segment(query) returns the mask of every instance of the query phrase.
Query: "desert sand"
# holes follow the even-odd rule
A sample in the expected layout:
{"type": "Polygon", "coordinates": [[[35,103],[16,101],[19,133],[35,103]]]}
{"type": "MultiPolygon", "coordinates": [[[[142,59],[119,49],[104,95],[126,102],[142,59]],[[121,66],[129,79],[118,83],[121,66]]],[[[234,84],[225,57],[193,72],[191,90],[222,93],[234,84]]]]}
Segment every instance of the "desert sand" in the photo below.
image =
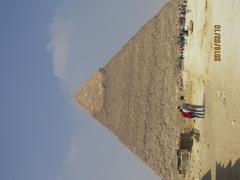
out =
{"type": "Polygon", "coordinates": [[[191,11],[187,16],[187,24],[191,19],[194,23],[194,29],[192,34],[188,38],[187,48],[185,52],[184,73],[183,71],[184,89],[186,100],[194,104],[202,104],[205,96],[206,116],[204,120],[196,119],[193,125],[201,131],[201,138],[200,142],[194,144],[190,170],[188,172],[187,179],[221,179],[225,180],[240,179],[240,111],[239,107],[240,103],[240,84],[239,80],[240,72],[240,61],[239,57],[240,41],[240,0],[203,0],[199,1],[193,0],[189,0],[188,6],[191,11]],[[221,61],[214,61],[214,25],[221,25],[221,61]]]}

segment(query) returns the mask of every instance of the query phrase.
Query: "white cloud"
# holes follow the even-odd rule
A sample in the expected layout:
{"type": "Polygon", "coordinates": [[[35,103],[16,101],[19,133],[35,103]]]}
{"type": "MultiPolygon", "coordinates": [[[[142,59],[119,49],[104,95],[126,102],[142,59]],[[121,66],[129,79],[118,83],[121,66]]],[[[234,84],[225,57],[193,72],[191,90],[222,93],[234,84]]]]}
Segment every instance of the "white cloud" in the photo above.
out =
{"type": "Polygon", "coordinates": [[[52,55],[52,61],[54,73],[56,77],[63,81],[66,77],[67,71],[67,64],[69,53],[69,49],[71,45],[71,40],[73,39],[74,33],[76,29],[76,25],[72,22],[68,21],[65,19],[60,15],[56,15],[50,27],[51,39],[49,44],[48,45],[48,49],[51,51],[52,55]]]}

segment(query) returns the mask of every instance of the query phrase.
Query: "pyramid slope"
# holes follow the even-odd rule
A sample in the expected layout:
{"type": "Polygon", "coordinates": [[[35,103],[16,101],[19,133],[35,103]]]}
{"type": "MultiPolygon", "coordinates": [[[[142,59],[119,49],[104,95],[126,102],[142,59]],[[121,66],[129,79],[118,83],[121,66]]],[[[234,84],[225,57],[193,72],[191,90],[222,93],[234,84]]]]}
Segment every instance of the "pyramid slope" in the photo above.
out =
{"type": "Polygon", "coordinates": [[[176,109],[178,102],[179,92],[178,81],[180,73],[177,67],[177,61],[176,38],[178,34],[177,1],[175,0],[169,3],[136,34],[104,68],[103,80],[104,90],[103,102],[101,106],[101,110],[93,112],[92,115],[104,126],[113,132],[119,139],[124,144],[136,155],[141,159],[159,175],[166,179],[178,179],[177,162],[177,157],[176,157],[180,132],[179,123],[176,109]]]}

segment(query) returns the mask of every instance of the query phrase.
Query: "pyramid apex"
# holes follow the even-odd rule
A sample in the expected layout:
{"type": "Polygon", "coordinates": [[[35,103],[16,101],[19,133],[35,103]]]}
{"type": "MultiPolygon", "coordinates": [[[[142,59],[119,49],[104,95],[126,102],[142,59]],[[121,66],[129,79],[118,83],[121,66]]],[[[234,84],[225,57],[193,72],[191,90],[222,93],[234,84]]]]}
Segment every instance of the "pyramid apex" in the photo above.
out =
{"type": "Polygon", "coordinates": [[[75,95],[75,100],[88,112],[93,115],[93,113],[99,112],[102,108],[104,99],[104,95],[103,78],[103,72],[100,68],[95,74],[91,76],[91,77],[80,89],[75,95]]]}

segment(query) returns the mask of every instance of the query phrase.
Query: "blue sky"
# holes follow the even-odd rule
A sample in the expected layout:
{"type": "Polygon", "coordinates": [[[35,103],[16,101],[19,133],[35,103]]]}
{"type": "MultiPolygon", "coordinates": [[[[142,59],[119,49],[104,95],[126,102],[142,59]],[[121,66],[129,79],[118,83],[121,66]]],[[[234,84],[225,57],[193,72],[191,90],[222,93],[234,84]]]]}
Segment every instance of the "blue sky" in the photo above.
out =
{"type": "Polygon", "coordinates": [[[1,103],[0,124],[0,179],[7,180],[113,180],[155,180],[159,179],[155,174],[122,145],[118,141],[111,133],[99,124],[74,103],[72,95],[88,77],[99,67],[103,66],[127,41],[149,19],[159,10],[164,1],[152,0],[123,0],[119,1],[105,0],[46,0],[36,1],[24,0],[20,1],[0,0],[0,16],[1,20],[0,33],[0,93],[1,103]]]}

